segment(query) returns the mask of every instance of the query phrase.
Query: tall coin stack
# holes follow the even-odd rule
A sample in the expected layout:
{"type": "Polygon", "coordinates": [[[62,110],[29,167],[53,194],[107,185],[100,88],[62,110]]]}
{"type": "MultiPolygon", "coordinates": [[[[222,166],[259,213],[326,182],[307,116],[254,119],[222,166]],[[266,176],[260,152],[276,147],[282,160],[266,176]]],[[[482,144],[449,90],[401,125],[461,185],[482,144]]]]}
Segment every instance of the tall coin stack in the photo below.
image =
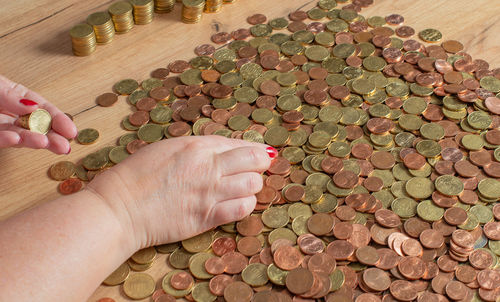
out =
{"type": "Polygon", "coordinates": [[[133,13],[135,24],[142,25],[144,25],[152,22],[153,20],[154,3],[153,0],[130,0],[131,3],[133,7],[133,13]]]}
{"type": "Polygon", "coordinates": [[[197,23],[201,20],[202,13],[205,5],[205,1],[203,0],[183,0],[182,3],[183,3],[182,12],[182,21],[185,23],[190,23],[188,24],[197,23]]]}
{"type": "Polygon", "coordinates": [[[116,33],[125,33],[129,31],[133,28],[134,23],[133,16],[133,9],[132,5],[128,2],[124,1],[120,1],[113,4],[109,7],[109,13],[111,14],[113,22],[115,27],[116,33]]]}
{"type": "Polygon", "coordinates": [[[172,11],[175,3],[175,0],[154,0],[154,9],[156,13],[166,13],[172,11]]]}
{"type": "Polygon", "coordinates": [[[105,12],[97,12],[88,16],[87,23],[92,26],[95,33],[97,44],[106,44],[112,41],[114,37],[115,31],[114,27],[113,22],[109,13],[105,12]]]}
{"type": "Polygon", "coordinates": [[[78,24],[73,27],[70,31],[70,37],[71,35],[73,53],[78,56],[87,56],[94,52],[96,48],[97,41],[96,40],[96,36],[94,32],[93,27],[87,24],[78,24]]]}
{"type": "Polygon", "coordinates": [[[223,1],[224,0],[206,0],[205,5],[204,12],[209,13],[213,13],[217,12],[221,9],[223,1]]]}

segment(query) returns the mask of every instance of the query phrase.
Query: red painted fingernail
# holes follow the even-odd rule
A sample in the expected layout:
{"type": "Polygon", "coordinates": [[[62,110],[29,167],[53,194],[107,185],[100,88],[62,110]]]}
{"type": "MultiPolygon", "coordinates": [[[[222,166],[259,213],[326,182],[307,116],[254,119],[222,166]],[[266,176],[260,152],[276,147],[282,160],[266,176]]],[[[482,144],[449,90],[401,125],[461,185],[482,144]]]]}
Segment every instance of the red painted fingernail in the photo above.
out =
{"type": "Polygon", "coordinates": [[[70,145],[69,149],[66,154],[69,154],[71,151],[71,147],[70,145]]]}
{"type": "Polygon", "coordinates": [[[266,151],[268,154],[270,158],[274,158],[278,155],[278,151],[274,148],[272,147],[268,147],[267,146],[266,151]]]}
{"type": "Polygon", "coordinates": [[[38,105],[38,103],[28,99],[22,99],[21,98],[20,103],[22,103],[23,105],[30,106],[38,105]]]}

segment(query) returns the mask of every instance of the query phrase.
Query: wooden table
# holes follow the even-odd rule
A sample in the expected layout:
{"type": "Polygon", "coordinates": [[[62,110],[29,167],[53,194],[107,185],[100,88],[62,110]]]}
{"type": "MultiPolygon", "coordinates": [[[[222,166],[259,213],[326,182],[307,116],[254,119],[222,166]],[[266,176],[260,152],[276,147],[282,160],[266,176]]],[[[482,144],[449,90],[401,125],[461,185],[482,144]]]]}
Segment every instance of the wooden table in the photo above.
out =
{"type": "MultiPolygon", "coordinates": [[[[158,67],[164,67],[175,59],[188,59],[194,56],[193,50],[196,45],[210,42],[210,35],[218,31],[230,31],[242,27],[248,27],[246,17],[256,12],[265,13],[269,19],[284,16],[298,8],[307,10],[313,7],[317,1],[293,0],[238,0],[233,4],[224,6],[220,13],[204,15],[201,24],[189,25],[180,22],[180,7],[178,3],[172,13],[160,15],[156,14],[152,24],[134,27],[132,31],[123,35],[117,35],[111,44],[99,46],[94,54],[88,57],[77,57],[72,55],[68,31],[74,24],[83,22],[90,13],[104,10],[114,1],[89,0],[85,1],[67,0],[54,1],[46,0],[33,1],[29,0],[8,1],[2,0],[0,14],[0,73],[40,93],[64,111],[72,114],[78,128],[94,127],[100,131],[101,137],[97,144],[85,146],[72,142],[72,153],[67,156],[57,156],[44,150],[12,149],[0,151],[0,219],[4,219],[20,211],[59,196],[56,183],[47,176],[48,166],[59,160],[77,161],[87,154],[104,146],[116,144],[117,138],[126,132],[120,126],[121,119],[131,112],[124,96],[113,108],[95,107],[95,97],[110,90],[113,84],[122,78],[134,78],[140,81],[149,77],[149,72],[158,67]]],[[[465,1],[427,0],[375,0],[375,4],[360,13],[366,16],[400,13],[405,17],[405,24],[412,26],[418,31],[430,27],[440,29],[445,39],[455,39],[462,42],[473,57],[487,60],[492,68],[500,67],[500,38],[500,6],[492,0],[465,1]]],[[[119,287],[100,287],[89,301],[96,301],[99,297],[110,296],[119,301],[127,300],[119,287]]],[[[165,256],[159,258],[148,272],[160,282],[167,269],[165,256]]]]}

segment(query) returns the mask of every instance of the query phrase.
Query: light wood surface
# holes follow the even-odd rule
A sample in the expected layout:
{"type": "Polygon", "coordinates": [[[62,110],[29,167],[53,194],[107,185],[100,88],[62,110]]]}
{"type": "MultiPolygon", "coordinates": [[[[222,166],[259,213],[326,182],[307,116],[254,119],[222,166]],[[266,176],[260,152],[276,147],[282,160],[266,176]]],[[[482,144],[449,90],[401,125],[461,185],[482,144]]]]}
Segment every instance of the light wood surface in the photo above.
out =
{"type": "MultiPolygon", "coordinates": [[[[123,96],[113,108],[95,107],[95,97],[110,90],[113,84],[122,78],[134,78],[140,81],[147,78],[153,69],[165,66],[175,59],[188,59],[194,56],[193,50],[196,45],[210,42],[210,35],[218,31],[231,31],[241,27],[248,27],[245,17],[258,12],[266,14],[269,19],[284,16],[298,8],[311,9],[317,1],[295,0],[238,0],[234,3],[223,7],[222,11],[216,14],[204,14],[202,22],[194,25],[180,23],[180,7],[178,3],[172,13],[160,15],[156,14],[152,24],[133,27],[132,31],[123,35],[117,35],[112,43],[98,48],[92,56],[80,58],[72,55],[68,31],[74,24],[83,22],[90,13],[104,10],[114,1],[90,0],[85,1],[67,0],[52,1],[48,0],[20,0],[14,1],[0,0],[0,73],[40,93],[64,111],[73,115],[78,128],[94,127],[100,131],[101,137],[97,144],[85,146],[72,142],[72,153],[67,156],[57,156],[44,150],[10,149],[0,151],[0,219],[4,219],[20,211],[59,196],[56,183],[47,176],[47,170],[52,163],[65,159],[76,162],[87,154],[104,146],[116,144],[116,140],[126,132],[120,126],[121,119],[130,113],[130,107],[123,96]]],[[[467,1],[427,0],[375,0],[375,4],[361,12],[364,16],[385,15],[397,12],[405,17],[405,24],[414,27],[417,32],[428,27],[437,28],[443,33],[444,39],[455,39],[462,42],[473,57],[487,60],[492,68],[500,67],[500,6],[496,1],[486,0],[467,1]]],[[[126,301],[120,287],[100,287],[89,301],[95,301],[104,296],[110,296],[119,301],[126,301]]],[[[167,270],[166,258],[163,254],[148,271],[161,285],[161,278],[167,270]]]]}

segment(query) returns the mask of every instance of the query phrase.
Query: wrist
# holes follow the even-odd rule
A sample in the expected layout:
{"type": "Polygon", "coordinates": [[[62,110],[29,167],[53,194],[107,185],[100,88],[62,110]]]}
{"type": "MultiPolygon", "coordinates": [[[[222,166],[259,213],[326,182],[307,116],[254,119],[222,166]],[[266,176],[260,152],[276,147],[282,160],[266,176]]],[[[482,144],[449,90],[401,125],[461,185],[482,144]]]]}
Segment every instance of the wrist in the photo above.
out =
{"type": "MultiPolygon", "coordinates": [[[[124,191],[115,189],[123,186],[116,186],[111,182],[106,181],[106,179],[99,179],[98,181],[92,182],[82,191],[101,205],[104,211],[109,223],[113,225],[114,232],[120,244],[120,248],[127,254],[127,258],[136,251],[141,248],[141,245],[136,228],[137,226],[134,222],[123,196],[124,191]]],[[[106,173],[106,177],[111,173],[106,173]]]]}

